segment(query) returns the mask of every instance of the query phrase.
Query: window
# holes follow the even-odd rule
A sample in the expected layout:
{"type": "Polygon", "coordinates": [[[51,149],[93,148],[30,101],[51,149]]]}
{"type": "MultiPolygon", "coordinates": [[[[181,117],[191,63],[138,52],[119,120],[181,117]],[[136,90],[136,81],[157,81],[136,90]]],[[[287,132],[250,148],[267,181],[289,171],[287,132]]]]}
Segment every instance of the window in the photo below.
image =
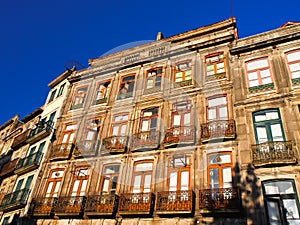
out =
{"type": "Polygon", "coordinates": [[[73,104],[71,108],[73,109],[82,107],[84,103],[87,93],[87,87],[82,87],[78,89],[77,89],[74,96],[73,104]]]}
{"type": "Polygon", "coordinates": [[[175,112],[172,112],[172,127],[187,127],[191,125],[191,104],[189,103],[178,103],[174,105],[175,112]]]}
{"type": "Polygon", "coordinates": [[[69,124],[67,125],[66,125],[65,129],[62,134],[60,142],[61,144],[61,148],[62,150],[67,149],[69,149],[71,145],[75,139],[75,133],[77,128],[77,124],[69,124]]]}
{"type": "Polygon", "coordinates": [[[157,126],[158,110],[157,106],[156,108],[148,109],[143,110],[142,113],[140,127],[140,131],[143,132],[148,131],[152,132],[156,132],[157,126]]]}
{"type": "Polygon", "coordinates": [[[206,79],[208,79],[208,80],[217,78],[218,79],[223,78],[226,76],[225,71],[225,61],[224,54],[222,53],[214,53],[216,54],[212,54],[205,57],[206,71],[206,79]]]}
{"type": "Polygon", "coordinates": [[[5,216],[2,222],[2,225],[9,225],[9,222],[10,216],[7,216],[6,218],[5,216]]]}
{"type": "Polygon", "coordinates": [[[63,170],[54,170],[50,172],[50,175],[47,181],[45,188],[45,197],[47,198],[58,197],[58,195],[62,181],[63,176],[64,172],[63,170]]]}
{"type": "Polygon", "coordinates": [[[232,186],[232,163],[231,154],[229,153],[214,153],[216,154],[212,154],[208,155],[208,182],[209,186],[211,189],[218,188],[231,188],[232,186]]]}
{"type": "Polygon", "coordinates": [[[87,186],[89,177],[89,169],[87,168],[79,168],[81,169],[76,169],[74,176],[71,191],[71,196],[85,196],[87,190],[87,186]]]}
{"type": "Polygon", "coordinates": [[[215,96],[217,97],[212,97],[207,99],[207,117],[208,121],[221,120],[227,120],[228,118],[227,100],[226,96],[215,96]]]}
{"type": "Polygon", "coordinates": [[[295,184],[294,180],[270,180],[268,181],[263,181],[263,188],[265,203],[265,207],[266,207],[269,224],[279,225],[283,224],[287,224],[292,225],[300,224],[299,207],[299,201],[297,195],[295,184]]]}
{"type": "Polygon", "coordinates": [[[103,175],[101,178],[101,194],[115,194],[117,187],[119,173],[120,165],[105,165],[103,171],[103,175]]]}
{"type": "Polygon", "coordinates": [[[161,86],[162,74],[162,67],[158,67],[147,71],[147,74],[146,79],[147,77],[146,84],[146,89],[159,88],[161,86]]]}
{"type": "Polygon", "coordinates": [[[187,82],[187,84],[191,84],[187,81],[191,81],[192,79],[191,61],[184,61],[186,62],[182,62],[176,63],[175,68],[175,83],[187,82]]]}
{"type": "Polygon", "coordinates": [[[250,88],[263,85],[272,84],[273,82],[271,74],[270,66],[268,58],[260,58],[262,59],[258,59],[250,61],[246,63],[246,69],[248,80],[249,88],[250,88]]]}
{"type": "Polygon", "coordinates": [[[101,125],[101,120],[99,119],[92,119],[91,121],[90,119],[86,125],[86,129],[84,139],[84,148],[87,149],[91,149],[93,144],[98,140],[98,135],[100,131],[101,125]]]}
{"type": "Polygon", "coordinates": [[[286,53],[286,58],[290,75],[291,79],[295,79],[300,78],[300,50],[296,50],[298,51],[294,51],[286,53]]]}
{"type": "Polygon", "coordinates": [[[127,125],[128,121],[128,114],[120,114],[122,115],[118,115],[114,116],[112,123],[112,125],[111,132],[112,136],[125,136],[126,132],[127,125]]]}
{"type": "Polygon", "coordinates": [[[55,97],[57,89],[56,91],[56,89],[52,91],[48,102],[49,103],[53,101],[55,97]]]}
{"type": "Polygon", "coordinates": [[[122,99],[130,97],[134,96],[133,95],[135,79],[135,75],[128,75],[121,78],[121,84],[120,82],[119,92],[117,98],[118,99],[122,99]]]}
{"type": "Polygon", "coordinates": [[[175,157],[174,157],[169,161],[170,165],[168,175],[168,181],[169,191],[186,191],[190,189],[190,157],[186,156],[180,155],[175,157]]]}
{"type": "Polygon", "coordinates": [[[152,185],[151,184],[152,180],[152,176],[153,162],[151,161],[146,161],[142,162],[139,162],[135,163],[133,176],[132,185],[132,193],[147,193],[151,192],[152,185]]]}
{"type": "Polygon", "coordinates": [[[64,90],[65,84],[65,83],[61,85],[58,92],[57,97],[61,96],[64,90]]]}
{"type": "Polygon", "coordinates": [[[285,139],[282,125],[279,110],[277,109],[269,109],[271,110],[266,110],[260,111],[253,113],[254,127],[256,139],[257,144],[268,142],[279,141],[285,141],[285,139]]]}
{"type": "Polygon", "coordinates": [[[103,82],[99,84],[97,88],[96,95],[94,102],[94,104],[98,104],[103,103],[107,101],[108,93],[110,89],[110,81],[105,81],[107,82],[103,82]]]}

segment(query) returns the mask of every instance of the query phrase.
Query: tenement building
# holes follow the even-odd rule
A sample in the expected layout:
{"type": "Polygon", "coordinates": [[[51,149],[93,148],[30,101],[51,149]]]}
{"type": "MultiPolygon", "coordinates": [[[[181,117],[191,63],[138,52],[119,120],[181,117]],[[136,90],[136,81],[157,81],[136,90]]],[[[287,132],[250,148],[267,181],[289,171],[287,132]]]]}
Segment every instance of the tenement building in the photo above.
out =
{"type": "Polygon", "coordinates": [[[72,224],[95,225],[167,225],[171,224],[186,225],[207,224],[211,225],[228,224],[262,225],[266,224],[287,225],[300,224],[299,182],[300,100],[300,24],[289,22],[274,30],[238,39],[235,17],[219,22],[165,38],[159,32],[155,41],[89,60],[89,68],[78,70],[66,71],[50,84],[51,90],[36,123],[36,129],[48,123],[53,112],[58,111],[52,118],[51,135],[32,140],[32,136],[25,136],[23,144],[17,147],[13,145],[18,136],[14,135],[15,130],[22,126],[14,117],[0,127],[2,149],[7,142],[6,152],[17,155],[13,159],[0,158],[1,166],[19,158],[17,164],[1,180],[1,191],[6,192],[0,203],[2,214],[2,224],[12,224],[16,223],[57,225],[72,224]],[[28,167],[25,161],[40,150],[32,150],[32,146],[38,148],[45,141],[39,165],[28,167]],[[66,82],[64,96],[55,111],[51,105],[56,99],[58,88],[66,82]],[[29,187],[26,180],[33,175],[29,198],[15,193],[29,187]],[[12,214],[17,215],[14,222],[12,214]],[[5,185],[13,187],[4,189],[5,185]],[[13,123],[15,128],[10,130],[13,123]]]}

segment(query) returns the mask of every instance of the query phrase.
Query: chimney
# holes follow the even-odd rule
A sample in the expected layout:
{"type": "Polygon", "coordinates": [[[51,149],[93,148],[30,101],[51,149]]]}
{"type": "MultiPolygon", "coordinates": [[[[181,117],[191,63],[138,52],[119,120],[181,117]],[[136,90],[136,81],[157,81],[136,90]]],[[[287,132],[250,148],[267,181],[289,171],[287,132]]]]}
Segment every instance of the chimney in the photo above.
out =
{"type": "Polygon", "coordinates": [[[160,40],[164,38],[162,32],[158,32],[156,38],[156,40],[160,40]]]}

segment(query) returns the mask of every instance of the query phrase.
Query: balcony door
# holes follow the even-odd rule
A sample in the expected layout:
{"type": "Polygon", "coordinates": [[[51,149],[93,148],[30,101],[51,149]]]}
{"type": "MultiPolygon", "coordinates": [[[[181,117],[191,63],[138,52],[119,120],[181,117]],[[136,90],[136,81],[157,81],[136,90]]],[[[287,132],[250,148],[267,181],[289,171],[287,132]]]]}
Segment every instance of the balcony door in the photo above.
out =
{"type": "Polygon", "coordinates": [[[67,125],[66,125],[65,129],[62,134],[61,143],[61,148],[62,150],[66,150],[70,148],[70,144],[72,144],[74,142],[75,138],[75,132],[77,128],[77,125],[75,124],[69,124],[67,125]]]}
{"type": "Polygon", "coordinates": [[[62,170],[55,170],[50,173],[50,176],[47,181],[45,191],[45,197],[48,198],[52,198],[58,197],[58,195],[60,188],[62,182],[63,172],[62,170]]]}
{"type": "Polygon", "coordinates": [[[122,115],[118,115],[114,116],[112,123],[112,127],[111,130],[112,136],[125,136],[126,132],[127,125],[128,121],[128,114],[124,114],[122,115]]]}
{"type": "Polygon", "coordinates": [[[72,184],[71,192],[71,196],[73,197],[78,196],[85,196],[87,190],[87,186],[89,177],[89,169],[83,168],[85,169],[77,169],[75,172],[72,184]]]}
{"type": "Polygon", "coordinates": [[[156,107],[157,108],[147,109],[146,109],[142,111],[141,122],[140,130],[141,132],[145,132],[150,131],[150,133],[155,133],[157,129],[157,124],[158,112],[158,108],[156,107]]]}
{"type": "Polygon", "coordinates": [[[210,154],[208,157],[208,182],[210,189],[221,188],[231,188],[232,186],[232,163],[231,154],[229,153],[216,153],[214,154],[210,154]]]}
{"type": "Polygon", "coordinates": [[[225,96],[215,96],[217,97],[212,97],[207,99],[207,120],[209,121],[224,120],[228,120],[228,114],[227,101],[227,97],[225,96]]]}
{"type": "Polygon", "coordinates": [[[285,138],[283,129],[281,121],[280,114],[278,109],[269,109],[271,110],[266,110],[260,111],[253,113],[254,126],[257,145],[258,144],[269,142],[280,141],[285,141],[285,138]]]}
{"type": "Polygon", "coordinates": [[[187,157],[179,157],[181,156],[172,159],[170,162],[168,177],[168,181],[169,191],[186,191],[190,189],[190,159],[187,157]]]}
{"type": "Polygon", "coordinates": [[[118,181],[120,165],[105,165],[103,171],[103,175],[101,178],[101,194],[103,195],[107,194],[114,195],[116,192],[118,181]]]}
{"type": "Polygon", "coordinates": [[[134,169],[132,184],[132,193],[147,193],[151,192],[152,186],[151,184],[152,180],[152,172],[153,162],[147,161],[143,162],[140,162],[135,164],[134,169]]]}

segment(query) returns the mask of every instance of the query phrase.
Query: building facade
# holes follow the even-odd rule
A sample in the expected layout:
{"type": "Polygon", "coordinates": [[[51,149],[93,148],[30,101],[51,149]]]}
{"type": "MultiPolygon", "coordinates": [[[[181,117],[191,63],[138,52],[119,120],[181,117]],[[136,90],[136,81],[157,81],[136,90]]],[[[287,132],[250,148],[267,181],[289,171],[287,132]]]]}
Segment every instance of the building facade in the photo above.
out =
{"type": "MultiPolygon", "coordinates": [[[[61,225],[66,224],[106,225],[199,224],[300,224],[299,187],[299,168],[298,161],[300,114],[300,24],[288,23],[274,30],[244,38],[238,39],[235,17],[220,22],[166,38],[159,34],[156,41],[90,60],[88,68],[72,72],[68,77],[69,85],[58,117],[53,117],[56,122],[55,131],[45,151],[42,165],[31,196],[27,203],[28,208],[22,215],[29,223],[61,225]]],[[[42,114],[51,116],[53,111],[49,104],[54,91],[53,86],[42,114]]],[[[18,175],[17,170],[12,173],[18,175]]]]}

